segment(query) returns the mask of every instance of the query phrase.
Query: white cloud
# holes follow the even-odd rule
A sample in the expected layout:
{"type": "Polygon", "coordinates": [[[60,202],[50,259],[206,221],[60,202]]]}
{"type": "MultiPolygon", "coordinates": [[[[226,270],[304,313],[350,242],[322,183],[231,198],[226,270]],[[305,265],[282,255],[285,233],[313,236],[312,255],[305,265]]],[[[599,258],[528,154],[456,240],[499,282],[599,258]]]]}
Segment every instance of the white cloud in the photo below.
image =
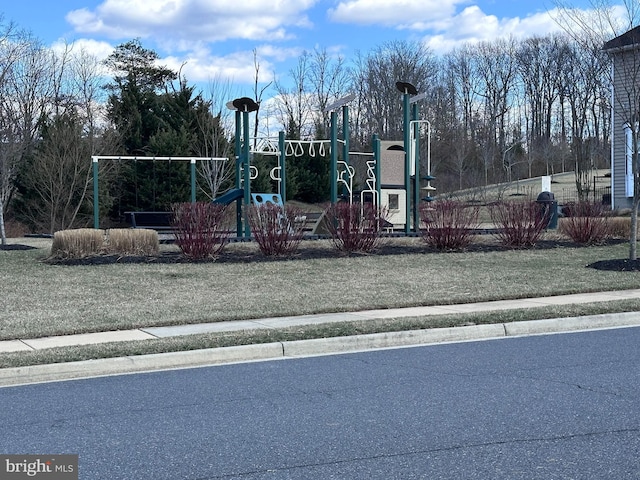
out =
{"type": "MultiPolygon", "coordinates": [[[[190,82],[205,83],[214,79],[241,84],[253,84],[255,80],[254,50],[247,50],[234,52],[224,55],[214,55],[205,43],[196,43],[191,45],[192,49],[178,55],[169,55],[159,58],[157,63],[185,75],[190,82]]],[[[255,47],[256,58],[259,64],[259,83],[267,83],[273,80],[275,73],[275,67],[274,62],[281,62],[292,58],[296,58],[302,53],[302,49],[296,48],[281,48],[267,44],[255,47]]],[[[61,38],[50,47],[55,51],[61,52],[70,47],[73,52],[84,52],[93,56],[100,61],[104,60],[114,51],[114,47],[109,43],[90,39],[79,39],[70,44],[61,38]]]]}
{"type": "Polygon", "coordinates": [[[553,32],[562,31],[561,26],[553,19],[552,12],[536,13],[523,18],[517,17],[500,19],[494,15],[487,15],[477,6],[469,6],[458,14],[438,24],[435,29],[438,33],[425,36],[423,41],[437,53],[443,53],[463,43],[475,43],[508,37],[519,38],[526,38],[536,35],[543,36],[553,32]]]}
{"type": "MultiPolygon", "coordinates": [[[[180,71],[191,82],[205,82],[214,79],[228,80],[233,83],[252,84],[255,80],[256,71],[254,64],[254,56],[253,51],[238,52],[222,56],[216,56],[208,52],[200,51],[178,57],[170,56],[160,59],[159,62],[175,71],[180,71]]],[[[268,59],[257,57],[260,64],[259,77],[259,83],[269,83],[273,78],[273,65],[268,59]]]]}
{"type": "Polygon", "coordinates": [[[270,44],[266,44],[257,47],[256,50],[259,59],[262,58],[268,58],[279,62],[288,60],[292,58],[297,58],[303,53],[304,49],[297,47],[286,48],[278,47],[270,44]]]}
{"type": "Polygon", "coordinates": [[[208,41],[221,41],[229,39],[270,40],[285,39],[291,35],[286,28],[295,27],[307,28],[312,24],[305,13],[319,0],[245,0],[238,2],[226,0],[155,0],[151,2],[147,0],[106,0],[93,10],[86,8],[70,11],[65,18],[79,34],[98,34],[116,39],[137,37],[146,38],[159,36],[173,40],[208,41]]]}
{"type": "Polygon", "coordinates": [[[52,50],[60,52],[71,46],[72,52],[82,52],[95,57],[99,62],[105,59],[113,52],[114,47],[107,42],[90,39],[80,39],[73,41],[70,45],[67,41],[60,39],[51,46],[52,50]]]}
{"type": "Polygon", "coordinates": [[[273,62],[280,62],[298,56],[302,50],[297,48],[278,48],[271,43],[292,38],[291,29],[313,27],[306,13],[318,0],[245,0],[241,1],[214,0],[104,0],[95,9],[84,8],[69,12],[65,17],[77,33],[90,37],[102,36],[116,40],[140,37],[157,46],[157,50],[166,56],[158,62],[176,71],[180,70],[190,81],[205,82],[213,78],[219,78],[239,83],[254,83],[255,71],[253,50],[244,50],[229,52],[229,41],[225,46],[223,55],[212,53],[212,43],[230,40],[266,41],[270,43],[254,47],[260,63],[260,80],[266,82],[273,80],[274,70],[273,62]]]}
{"type": "Polygon", "coordinates": [[[329,19],[337,22],[364,25],[376,25],[403,30],[411,30],[425,33],[424,42],[437,53],[443,53],[462,43],[474,43],[512,36],[518,38],[528,37],[534,35],[542,35],[562,29],[554,19],[551,12],[539,12],[524,17],[500,18],[494,15],[487,14],[476,4],[467,0],[345,0],[329,11],[329,19]],[[465,4],[469,5],[459,11],[465,4]]]}
{"type": "Polygon", "coordinates": [[[457,4],[468,3],[467,0],[400,0],[396,1],[382,0],[351,0],[341,2],[334,8],[328,10],[329,19],[335,22],[368,25],[379,25],[398,28],[412,28],[423,29],[441,20],[452,17],[455,13],[457,4]]]}

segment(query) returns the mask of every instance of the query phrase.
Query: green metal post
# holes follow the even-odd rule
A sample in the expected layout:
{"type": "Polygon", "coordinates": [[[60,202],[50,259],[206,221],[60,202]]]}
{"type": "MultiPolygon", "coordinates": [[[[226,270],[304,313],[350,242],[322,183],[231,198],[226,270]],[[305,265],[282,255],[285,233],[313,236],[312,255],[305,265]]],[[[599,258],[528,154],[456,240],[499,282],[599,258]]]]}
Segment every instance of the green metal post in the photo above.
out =
{"type": "Polygon", "coordinates": [[[191,202],[194,203],[196,202],[196,161],[195,159],[191,159],[190,164],[191,186],[191,202]]]}
{"type": "MultiPolygon", "coordinates": [[[[235,110],[235,156],[236,160],[235,165],[235,185],[236,189],[240,189],[241,187],[242,163],[241,142],[242,129],[241,131],[241,112],[235,110]]],[[[242,221],[242,203],[238,200],[236,203],[236,218],[237,236],[242,237],[243,230],[242,221]]]]}
{"type": "Polygon", "coordinates": [[[405,163],[405,169],[404,182],[406,190],[406,212],[405,235],[411,232],[411,198],[410,191],[411,193],[410,170],[410,159],[409,155],[410,141],[410,97],[409,93],[405,91],[403,95],[404,137],[405,163]]]}
{"type": "Polygon", "coordinates": [[[93,177],[93,203],[94,225],[94,229],[99,229],[99,220],[100,222],[99,213],[99,199],[98,176],[99,169],[98,166],[98,160],[96,157],[92,157],[93,177]]]}
{"type": "Polygon", "coordinates": [[[330,173],[331,191],[331,204],[334,205],[337,203],[337,159],[338,155],[337,140],[337,116],[335,111],[331,111],[331,126],[330,124],[331,131],[330,143],[331,155],[331,168],[330,173]]]}
{"type": "MultiPolygon", "coordinates": [[[[413,186],[413,206],[414,230],[418,233],[420,224],[419,214],[420,196],[420,151],[419,147],[420,143],[419,135],[420,127],[420,123],[414,123],[414,135],[415,145],[413,146],[415,149],[414,156],[415,164],[415,168],[413,186]]],[[[418,104],[414,103],[412,107],[412,119],[416,121],[419,120],[418,104]]]]}
{"type": "Polygon", "coordinates": [[[280,155],[279,154],[280,172],[280,176],[281,180],[280,185],[280,194],[284,205],[286,202],[286,156],[285,133],[280,130],[278,140],[280,155]]]}
{"type": "Polygon", "coordinates": [[[372,135],[372,145],[374,157],[375,164],[374,171],[376,180],[375,184],[375,188],[377,192],[377,197],[378,209],[381,204],[381,164],[380,160],[381,156],[381,146],[379,138],[377,134],[372,135]]]}
{"type": "MultiPolygon", "coordinates": [[[[349,162],[349,109],[347,105],[343,105],[342,109],[343,121],[343,137],[344,141],[343,150],[343,160],[348,168],[349,162]]],[[[347,190],[347,186],[343,184],[343,195],[347,195],[349,193],[347,190]]]]}
{"type": "MultiPolygon", "coordinates": [[[[250,157],[249,118],[249,112],[242,112],[243,119],[243,147],[242,152],[244,172],[244,204],[246,209],[250,203],[251,186],[250,173],[250,157]]],[[[251,237],[250,227],[245,214],[244,219],[244,237],[251,237]]]]}

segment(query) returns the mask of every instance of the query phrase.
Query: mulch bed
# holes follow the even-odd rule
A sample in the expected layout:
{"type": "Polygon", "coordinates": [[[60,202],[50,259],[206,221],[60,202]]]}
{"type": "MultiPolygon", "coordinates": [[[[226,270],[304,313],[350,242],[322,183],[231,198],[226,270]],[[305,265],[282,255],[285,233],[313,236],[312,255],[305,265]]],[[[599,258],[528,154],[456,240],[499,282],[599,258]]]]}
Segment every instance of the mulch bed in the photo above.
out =
{"type": "MultiPolygon", "coordinates": [[[[325,242],[306,241],[302,243],[296,253],[288,256],[276,257],[263,256],[256,247],[233,248],[233,245],[227,246],[217,258],[197,261],[191,260],[185,257],[178,252],[164,252],[156,256],[144,256],[98,255],[89,257],[69,259],[59,258],[49,258],[44,261],[49,264],[62,265],[104,265],[120,263],[153,264],[208,263],[244,263],[265,262],[346,257],[436,253],[436,250],[428,247],[418,239],[405,239],[405,241],[396,241],[384,242],[374,253],[346,253],[337,251],[332,245],[325,242]]],[[[628,259],[612,259],[595,262],[586,266],[597,270],[616,271],[640,271],[640,260],[632,261],[628,259]]],[[[510,251],[514,249],[501,245],[494,241],[479,241],[466,248],[466,252],[510,251]]],[[[537,243],[532,249],[539,250],[579,246],[573,242],[557,240],[544,240],[537,243]]],[[[7,245],[7,250],[22,250],[34,248],[23,245],[7,245]]],[[[612,240],[608,244],[624,243],[624,240],[612,240]]]]}
{"type": "Polygon", "coordinates": [[[633,260],[627,259],[615,259],[611,260],[605,260],[592,263],[587,267],[593,268],[598,270],[609,271],[617,271],[621,272],[630,271],[640,271],[640,259],[633,260]]]}
{"type": "Polygon", "coordinates": [[[19,244],[9,244],[5,245],[0,245],[0,250],[7,251],[21,251],[35,249],[35,247],[19,244]]]}

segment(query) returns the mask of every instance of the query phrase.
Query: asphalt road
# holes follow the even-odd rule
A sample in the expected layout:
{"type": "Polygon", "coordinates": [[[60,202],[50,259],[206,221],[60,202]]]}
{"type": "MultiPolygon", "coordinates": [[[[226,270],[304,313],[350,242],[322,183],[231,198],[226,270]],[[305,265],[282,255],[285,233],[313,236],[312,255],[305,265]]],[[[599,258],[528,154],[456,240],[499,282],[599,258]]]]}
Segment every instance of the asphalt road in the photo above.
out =
{"type": "Polygon", "coordinates": [[[283,360],[0,388],[0,454],[79,454],[81,479],[405,479],[639,479],[640,471],[640,327],[610,330],[462,343],[289,360],[283,360]]]}

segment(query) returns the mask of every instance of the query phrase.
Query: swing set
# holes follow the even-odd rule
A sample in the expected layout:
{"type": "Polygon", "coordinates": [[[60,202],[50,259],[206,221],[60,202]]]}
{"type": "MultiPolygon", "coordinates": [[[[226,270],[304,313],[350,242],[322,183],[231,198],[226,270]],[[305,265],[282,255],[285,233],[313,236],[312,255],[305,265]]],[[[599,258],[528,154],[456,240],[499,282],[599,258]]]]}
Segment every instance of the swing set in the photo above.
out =
{"type": "MultiPolygon", "coordinates": [[[[153,156],[149,157],[145,156],[119,156],[99,155],[97,156],[92,156],[93,176],[93,204],[94,228],[99,230],[100,226],[99,197],[99,162],[107,160],[116,161],[131,161],[136,162],[140,161],[165,162],[190,162],[190,202],[196,202],[196,163],[199,161],[217,161],[224,162],[229,160],[227,158],[217,157],[160,157],[153,156]]],[[[168,226],[169,222],[168,219],[170,215],[166,212],[129,212],[133,228],[139,226],[145,226],[160,230],[168,226]],[[156,226],[151,224],[156,222],[156,226]]]]}

